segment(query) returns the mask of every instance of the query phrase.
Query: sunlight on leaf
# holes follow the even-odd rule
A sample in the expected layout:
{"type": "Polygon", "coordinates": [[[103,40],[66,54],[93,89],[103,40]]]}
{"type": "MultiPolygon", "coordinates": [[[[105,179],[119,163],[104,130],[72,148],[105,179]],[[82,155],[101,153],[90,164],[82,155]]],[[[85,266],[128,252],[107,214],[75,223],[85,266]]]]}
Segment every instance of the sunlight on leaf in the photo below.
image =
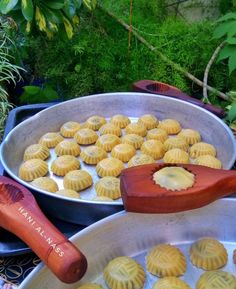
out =
{"type": "Polygon", "coordinates": [[[83,0],[83,2],[89,10],[94,10],[95,9],[97,4],[97,0],[83,0]]]}
{"type": "Polygon", "coordinates": [[[1,0],[0,3],[0,9],[1,13],[6,14],[12,10],[16,5],[18,2],[18,0],[1,0]]]}
{"type": "Polygon", "coordinates": [[[70,40],[73,36],[73,28],[69,20],[65,17],[63,17],[64,26],[68,37],[70,40]]]}
{"type": "Polygon", "coordinates": [[[36,11],[35,18],[40,30],[43,31],[45,31],[46,27],[46,21],[44,16],[38,6],[36,6],[36,11]]]}

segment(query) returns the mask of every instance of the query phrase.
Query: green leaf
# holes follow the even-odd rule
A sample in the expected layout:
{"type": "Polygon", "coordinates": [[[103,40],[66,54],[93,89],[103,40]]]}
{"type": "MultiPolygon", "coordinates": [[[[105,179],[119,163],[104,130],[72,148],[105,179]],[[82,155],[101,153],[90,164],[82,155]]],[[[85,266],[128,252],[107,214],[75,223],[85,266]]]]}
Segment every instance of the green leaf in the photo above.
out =
{"type": "Polygon", "coordinates": [[[224,36],[228,35],[230,37],[236,34],[236,21],[229,21],[231,22],[226,22],[221,24],[217,26],[213,33],[213,39],[218,39],[224,36]]]}
{"type": "Polygon", "coordinates": [[[14,7],[12,10],[12,11],[16,10],[20,10],[21,12],[21,1],[18,1],[18,2],[14,7]]]}
{"type": "Polygon", "coordinates": [[[66,33],[68,38],[71,39],[73,35],[73,26],[72,26],[70,21],[65,17],[63,17],[63,20],[66,33]]]}
{"type": "Polygon", "coordinates": [[[1,0],[0,3],[0,9],[1,13],[6,14],[14,8],[18,2],[18,0],[1,0]]]}
{"type": "Polygon", "coordinates": [[[41,5],[41,7],[43,10],[44,15],[45,15],[48,22],[57,23],[57,24],[62,23],[63,19],[61,14],[60,11],[56,10],[53,10],[44,5],[41,5]]]}
{"type": "Polygon", "coordinates": [[[232,12],[231,12],[229,13],[228,13],[218,19],[216,22],[222,22],[234,19],[236,19],[236,13],[232,12]]]}
{"type": "Polygon", "coordinates": [[[227,34],[229,38],[230,37],[236,36],[236,21],[235,21],[233,22],[232,22],[229,28],[229,29],[227,34]]]}
{"type": "Polygon", "coordinates": [[[230,55],[228,63],[229,70],[229,74],[231,74],[236,68],[236,45],[235,47],[235,53],[231,55],[230,55]]]}
{"type": "Polygon", "coordinates": [[[32,21],[34,14],[34,8],[32,0],[22,0],[21,5],[22,15],[23,13],[24,18],[28,21],[32,21]]]}
{"type": "Polygon", "coordinates": [[[236,19],[236,13],[231,12],[229,13],[228,13],[225,15],[219,18],[216,22],[221,22],[233,19],[236,19]]]}
{"type": "Polygon", "coordinates": [[[65,1],[63,0],[47,0],[43,2],[45,3],[45,6],[46,4],[49,8],[56,9],[62,9],[64,7],[65,3],[65,1]]]}
{"type": "Polygon", "coordinates": [[[94,10],[95,9],[97,4],[97,0],[83,0],[83,2],[88,9],[90,10],[94,10]]]}
{"type": "Polygon", "coordinates": [[[36,103],[40,103],[47,102],[55,100],[59,98],[58,93],[48,84],[44,84],[46,85],[42,88],[37,86],[24,86],[23,89],[24,91],[20,98],[21,103],[30,103],[28,104],[36,103]]]}
{"type": "Polygon", "coordinates": [[[234,37],[229,37],[231,38],[227,38],[226,43],[234,45],[235,43],[236,45],[236,38],[234,37]]]}
{"type": "Polygon", "coordinates": [[[41,101],[43,102],[47,102],[55,100],[59,98],[58,93],[49,85],[45,85],[45,87],[42,92],[41,97],[42,97],[41,101]]]}
{"type": "Polygon", "coordinates": [[[227,120],[230,122],[233,122],[236,118],[236,102],[235,100],[232,104],[227,116],[227,120]]]}
{"type": "Polygon", "coordinates": [[[29,103],[29,104],[33,103],[37,103],[37,99],[39,98],[41,92],[41,88],[36,86],[24,86],[23,89],[24,92],[23,93],[20,97],[20,102],[23,103],[29,103]]]}
{"type": "Polygon", "coordinates": [[[73,0],[74,4],[76,8],[76,9],[80,9],[80,8],[82,4],[82,0],[73,0]]]}
{"type": "Polygon", "coordinates": [[[74,15],[75,17],[76,13],[76,8],[73,1],[69,0],[66,0],[65,3],[65,5],[63,9],[64,12],[67,17],[67,18],[72,19],[74,15]]]}
{"type": "Polygon", "coordinates": [[[224,46],[222,50],[221,50],[217,59],[217,63],[222,60],[227,58],[236,53],[236,46],[234,45],[227,45],[225,46],[224,46]]]}
{"type": "Polygon", "coordinates": [[[24,86],[23,89],[26,93],[30,95],[34,95],[40,92],[41,88],[37,86],[24,86]]]}

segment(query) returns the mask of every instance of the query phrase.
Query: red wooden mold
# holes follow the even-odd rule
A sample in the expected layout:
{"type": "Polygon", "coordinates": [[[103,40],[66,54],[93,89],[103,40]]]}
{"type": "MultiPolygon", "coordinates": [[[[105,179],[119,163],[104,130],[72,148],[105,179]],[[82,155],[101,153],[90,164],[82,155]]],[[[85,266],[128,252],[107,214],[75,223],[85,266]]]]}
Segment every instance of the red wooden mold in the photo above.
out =
{"type": "Polygon", "coordinates": [[[0,226],[16,235],[26,243],[52,271],[60,280],[66,283],[72,283],[77,281],[82,278],[86,271],[87,267],[87,261],[84,255],[48,220],[38,206],[31,192],[21,185],[5,177],[0,177],[0,226]]]}
{"type": "Polygon", "coordinates": [[[177,88],[168,84],[156,81],[150,80],[141,80],[134,83],[133,84],[133,90],[136,91],[150,93],[163,95],[178,99],[194,104],[203,108],[211,112],[221,118],[225,117],[225,111],[222,109],[217,107],[210,104],[206,104],[201,101],[186,94],[177,88]]]}
{"type": "Polygon", "coordinates": [[[169,213],[183,211],[198,208],[208,204],[215,200],[235,192],[236,190],[236,171],[219,169],[214,169],[199,165],[179,164],[178,166],[184,168],[195,175],[195,182],[192,188],[179,191],[173,191],[162,188],[153,182],[153,174],[160,169],[166,166],[174,166],[171,164],[150,164],[130,168],[123,170],[121,176],[121,193],[125,209],[130,212],[151,213],[169,213]]]}

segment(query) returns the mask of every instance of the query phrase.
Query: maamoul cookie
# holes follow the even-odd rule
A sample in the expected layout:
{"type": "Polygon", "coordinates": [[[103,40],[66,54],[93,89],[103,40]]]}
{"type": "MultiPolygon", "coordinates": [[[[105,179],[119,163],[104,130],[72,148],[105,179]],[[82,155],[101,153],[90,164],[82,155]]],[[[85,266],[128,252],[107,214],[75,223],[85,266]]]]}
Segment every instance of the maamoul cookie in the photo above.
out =
{"type": "Polygon", "coordinates": [[[175,148],[166,152],[163,158],[164,163],[179,163],[188,164],[189,162],[189,156],[187,152],[183,150],[176,148],[175,148]]]}
{"type": "Polygon", "coordinates": [[[96,197],[92,198],[93,201],[106,202],[113,202],[113,199],[110,198],[105,196],[94,196],[96,197]]]}
{"type": "Polygon", "coordinates": [[[141,265],[133,259],[129,257],[123,256],[122,257],[118,257],[110,261],[106,267],[105,268],[103,274],[104,279],[106,283],[110,289],[114,289],[118,288],[127,289],[133,288],[137,289],[141,289],[143,288],[146,276],[145,277],[145,272],[141,265]]]}
{"type": "Polygon", "coordinates": [[[123,162],[118,159],[114,158],[107,158],[102,160],[97,164],[96,169],[97,174],[101,177],[109,176],[113,176],[115,177],[119,176],[124,167],[124,166],[123,162]]]}
{"type": "Polygon", "coordinates": [[[177,120],[173,119],[165,119],[161,121],[160,120],[158,127],[159,128],[166,130],[167,133],[170,134],[176,134],[180,132],[181,130],[181,126],[179,122],[177,120]]]}
{"type": "Polygon", "coordinates": [[[178,135],[178,137],[180,137],[184,138],[186,142],[190,145],[194,144],[201,141],[201,136],[199,132],[195,130],[191,129],[182,129],[178,135]]]}
{"type": "Polygon", "coordinates": [[[165,150],[167,151],[171,149],[177,148],[187,151],[189,147],[188,143],[185,140],[185,139],[177,137],[171,137],[167,139],[164,143],[165,150]]]}
{"type": "Polygon", "coordinates": [[[145,154],[149,155],[155,159],[156,160],[161,159],[164,155],[165,151],[163,143],[160,141],[151,139],[144,142],[141,147],[141,152],[145,154]]]}
{"type": "Polygon", "coordinates": [[[202,274],[197,282],[196,287],[196,289],[236,289],[236,277],[230,273],[220,270],[216,270],[218,271],[212,271],[206,272],[202,274]]]}
{"type": "Polygon", "coordinates": [[[132,157],[128,163],[128,167],[131,167],[141,165],[155,163],[155,162],[154,158],[148,155],[144,154],[138,154],[140,155],[136,155],[132,157]]]}
{"type": "Polygon", "coordinates": [[[81,191],[91,186],[93,182],[91,175],[86,171],[84,170],[74,170],[67,173],[64,178],[63,183],[65,189],[70,189],[76,191],[81,191]]]}
{"type": "Polygon", "coordinates": [[[144,138],[139,135],[135,134],[126,134],[126,135],[122,137],[121,142],[124,144],[128,144],[134,146],[135,149],[139,149],[143,143],[144,142],[144,138]]]}
{"type": "Polygon", "coordinates": [[[94,283],[87,283],[83,284],[84,285],[78,287],[77,289],[103,289],[105,288],[100,285],[101,284],[94,283]]]}
{"type": "Polygon", "coordinates": [[[86,124],[87,127],[93,130],[97,130],[103,125],[106,123],[106,119],[103,117],[96,115],[94,116],[92,116],[87,119],[86,124]]]}
{"type": "Polygon", "coordinates": [[[180,279],[176,277],[172,277],[173,276],[169,277],[165,277],[160,279],[153,285],[152,289],[191,289],[187,283],[180,279]]]}
{"type": "Polygon", "coordinates": [[[147,140],[152,139],[158,140],[162,142],[163,144],[164,142],[168,137],[168,136],[167,132],[163,129],[159,128],[155,128],[150,130],[149,130],[147,134],[147,140]]]}
{"type": "Polygon", "coordinates": [[[50,156],[50,152],[47,146],[40,144],[32,144],[25,149],[24,154],[23,160],[26,161],[30,159],[40,159],[44,160],[48,158],[50,156]]]}
{"type": "Polygon", "coordinates": [[[127,162],[135,155],[136,151],[134,147],[135,146],[133,146],[129,144],[118,144],[113,148],[111,152],[111,156],[120,160],[123,162],[127,162]]]}
{"type": "Polygon", "coordinates": [[[122,129],[123,128],[124,128],[130,123],[130,119],[126,116],[121,114],[116,114],[118,115],[114,115],[111,119],[110,122],[122,129]]]}
{"type": "Polygon", "coordinates": [[[217,169],[220,169],[222,166],[222,164],[220,160],[215,157],[211,155],[202,155],[198,157],[195,160],[195,164],[201,165],[217,169]]]}
{"type": "Polygon", "coordinates": [[[193,265],[194,265],[199,268],[201,268],[205,270],[215,270],[220,268],[227,264],[228,257],[227,252],[223,244],[221,244],[218,240],[211,238],[203,238],[193,243],[190,249],[190,259],[193,265]]]}
{"type": "Polygon", "coordinates": [[[100,127],[99,131],[101,135],[108,134],[112,134],[118,136],[118,137],[122,135],[122,130],[117,126],[111,123],[108,123],[104,124],[104,125],[100,127]]]}
{"type": "Polygon", "coordinates": [[[64,140],[64,138],[57,132],[50,132],[45,134],[40,138],[39,143],[44,145],[48,147],[49,148],[53,148],[60,142],[64,140]]]}
{"type": "Polygon", "coordinates": [[[142,137],[146,136],[147,132],[146,127],[139,123],[130,123],[130,124],[126,126],[125,130],[126,134],[136,134],[142,136],[142,137]]]}
{"type": "Polygon", "coordinates": [[[91,144],[95,143],[98,138],[98,136],[95,131],[89,128],[82,128],[75,133],[74,138],[78,144],[85,145],[91,144]]]}
{"type": "Polygon", "coordinates": [[[104,159],[108,156],[107,155],[106,151],[101,148],[97,146],[88,146],[90,147],[86,147],[81,153],[80,156],[83,161],[88,164],[94,165],[96,164],[103,159],[104,159]]]}
{"type": "Polygon", "coordinates": [[[111,134],[103,134],[105,135],[101,135],[96,142],[96,146],[100,147],[106,151],[106,152],[110,152],[114,146],[121,143],[120,138],[118,136],[111,134]]]}
{"type": "Polygon", "coordinates": [[[62,189],[58,191],[57,190],[56,194],[59,195],[71,198],[80,198],[80,194],[74,190],[68,189],[62,189]]]}
{"type": "Polygon", "coordinates": [[[196,158],[202,155],[209,155],[216,156],[216,150],[213,145],[212,145],[208,143],[202,142],[197,142],[199,143],[195,143],[190,149],[190,157],[192,158],[196,158]]]}
{"type": "Polygon", "coordinates": [[[64,156],[60,156],[52,162],[51,167],[51,171],[58,176],[64,176],[70,171],[75,170],[80,168],[80,164],[79,160],[75,157],[70,155],[62,155],[64,156]]]}
{"type": "Polygon", "coordinates": [[[69,138],[73,137],[76,132],[80,129],[80,124],[78,122],[70,121],[65,123],[61,126],[60,131],[61,135],[65,137],[69,138]]]}
{"type": "Polygon", "coordinates": [[[48,172],[48,166],[46,162],[40,159],[31,159],[29,160],[28,160],[22,164],[21,165],[19,169],[19,176],[21,179],[29,182],[32,181],[37,178],[45,176],[48,172]]]}
{"type": "Polygon", "coordinates": [[[156,127],[157,127],[157,126],[159,122],[158,120],[154,115],[150,114],[144,114],[146,115],[142,115],[138,120],[138,124],[139,123],[145,126],[147,130],[152,129],[156,127]]]}
{"type": "Polygon", "coordinates": [[[58,156],[66,155],[79,156],[79,155],[81,151],[80,147],[75,141],[65,140],[61,142],[55,147],[55,152],[57,155],[58,156]]]}
{"type": "Polygon", "coordinates": [[[54,192],[58,191],[58,186],[56,182],[52,179],[48,177],[40,177],[38,178],[37,178],[31,182],[32,185],[40,189],[51,192],[56,193],[54,192]]]}
{"type": "Polygon", "coordinates": [[[159,277],[175,276],[176,277],[184,274],[186,270],[186,262],[185,257],[181,251],[176,247],[169,244],[159,244],[153,248],[149,251],[146,257],[146,267],[147,269],[150,273],[159,277]]]}
{"type": "Polygon", "coordinates": [[[193,186],[195,181],[195,179],[194,175],[183,168],[181,167],[165,167],[161,169],[154,173],[153,178],[154,182],[164,189],[175,191],[184,190],[193,186]]]}
{"type": "Polygon", "coordinates": [[[95,185],[95,191],[96,189],[97,196],[103,196],[108,197],[112,199],[117,199],[121,197],[120,184],[120,180],[117,178],[109,176],[107,176],[105,177],[100,179],[95,185]]]}

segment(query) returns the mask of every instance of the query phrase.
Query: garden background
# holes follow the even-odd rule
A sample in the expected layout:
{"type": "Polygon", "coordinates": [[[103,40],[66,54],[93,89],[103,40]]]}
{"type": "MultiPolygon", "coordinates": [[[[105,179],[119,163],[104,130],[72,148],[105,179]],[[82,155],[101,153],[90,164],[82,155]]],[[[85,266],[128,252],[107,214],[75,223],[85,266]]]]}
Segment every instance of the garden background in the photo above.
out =
{"type": "Polygon", "coordinates": [[[236,0],[152,0],[148,1],[144,0],[105,0],[101,1],[91,0],[49,0],[0,0],[0,7],[0,42],[0,84],[1,112],[0,131],[2,136],[7,115],[13,107],[25,104],[58,101],[104,92],[132,91],[132,83],[142,79],[156,80],[173,85],[191,96],[224,108],[228,113],[226,120],[233,129],[236,116],[235,94],[236,88],[236,0]],[[215,89],[206,89],[207,84],[215,89]]]}

